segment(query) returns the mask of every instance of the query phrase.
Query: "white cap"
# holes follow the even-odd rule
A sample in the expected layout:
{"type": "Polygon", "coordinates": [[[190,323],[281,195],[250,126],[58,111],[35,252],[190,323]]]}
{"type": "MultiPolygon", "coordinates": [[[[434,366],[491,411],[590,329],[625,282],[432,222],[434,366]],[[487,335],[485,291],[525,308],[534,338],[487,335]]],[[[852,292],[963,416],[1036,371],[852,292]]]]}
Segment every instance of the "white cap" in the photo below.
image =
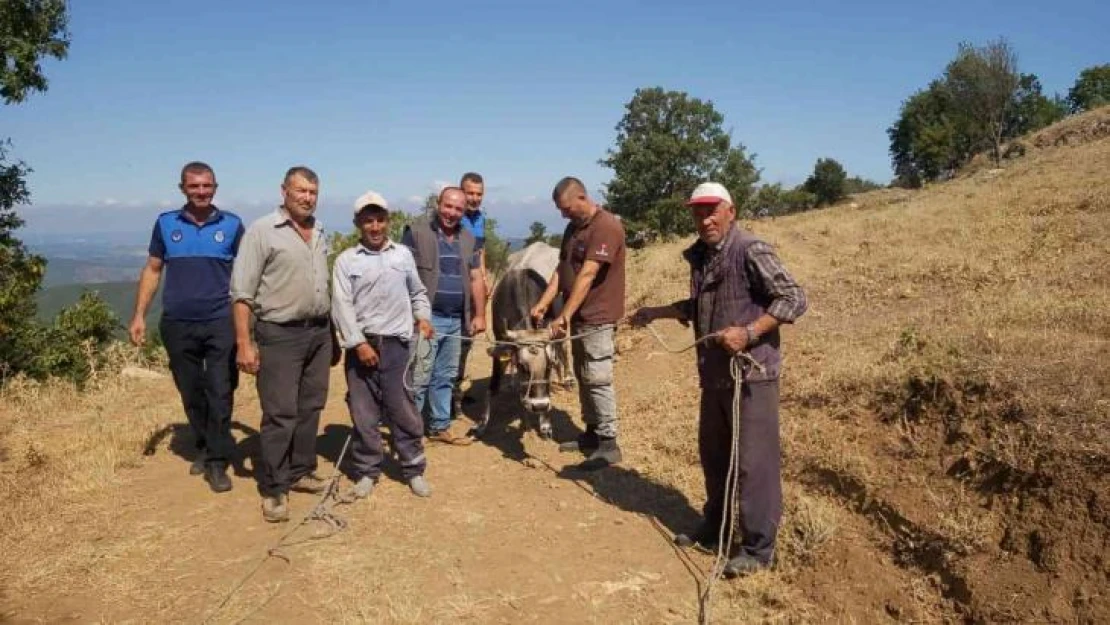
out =
{"type": "Polygon", "coordinates": [[[356,215],[364,208],[371,206],[376,206],[388,211],[389,209],[388,204],[384,197],[378,193],[371,190],[363,194],[356,199],[354,205],[354,214],[356,215]]]}
{"type": "Polygon", "coordinates": [[[721,183],[706,182],[697,186],[691,195],[689,200],[686,204],[686,206],[711,204],[715,205],[723,201],[731,205],[733,202],[729,192],[721,183]]]}

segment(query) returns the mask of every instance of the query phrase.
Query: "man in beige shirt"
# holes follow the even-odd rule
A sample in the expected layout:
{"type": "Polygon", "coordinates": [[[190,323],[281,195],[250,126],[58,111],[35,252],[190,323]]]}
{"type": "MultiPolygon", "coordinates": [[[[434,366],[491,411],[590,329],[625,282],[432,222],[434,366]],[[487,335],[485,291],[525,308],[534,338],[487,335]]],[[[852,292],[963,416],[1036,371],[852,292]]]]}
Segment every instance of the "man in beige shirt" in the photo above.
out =
{"type": "Polygon", "coordinates": [[[319,494],[328,484],[316,474],[316,440],[320,414],[326,402],[333,345],[330,323],[329,274],[327,264],[328,245],[323,229],[314,216],[318,191],[318,176],[306,167],[294,167],[287,171],[281,187],[284,202],[276,211],[253,222],[246,231],[232,272],[231,283],[237,350],[237,364],[240,370],[257,376],[257,388],[263,413],[261,428],[261,461],[256,470],[265,521],[288,521],[288,490],[319,494]],[[255,320],[253,342],[249,326],[252,315],[255,320]]]}

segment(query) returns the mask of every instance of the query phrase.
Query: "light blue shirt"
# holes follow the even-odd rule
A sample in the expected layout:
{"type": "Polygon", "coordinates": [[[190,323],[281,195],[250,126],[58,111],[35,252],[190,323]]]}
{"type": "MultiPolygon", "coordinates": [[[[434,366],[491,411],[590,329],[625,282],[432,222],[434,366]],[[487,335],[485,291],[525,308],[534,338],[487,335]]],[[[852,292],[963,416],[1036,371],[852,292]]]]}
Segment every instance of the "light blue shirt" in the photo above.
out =
{"type": "Polygon", "coordinates": [[[407,247],[387,241],[381,251],[373,251],[361,244],[343,251],[336,260],[333,270],[332,316],[339,330],[341,345],[346,348],[353,348],[366,341],[365,334],[397,337],[407,341],[412,337],[415,319],[429,320],[432,315],[425,288],[419,278],[412,253],[407,247]]]}

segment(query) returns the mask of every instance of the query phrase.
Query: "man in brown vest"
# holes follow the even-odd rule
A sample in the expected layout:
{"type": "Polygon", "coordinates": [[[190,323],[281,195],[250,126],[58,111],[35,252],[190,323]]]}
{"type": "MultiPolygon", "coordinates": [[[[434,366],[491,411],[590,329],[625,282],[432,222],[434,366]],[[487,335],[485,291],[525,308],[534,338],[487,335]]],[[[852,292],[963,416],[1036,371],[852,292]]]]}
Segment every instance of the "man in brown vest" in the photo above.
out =
{"type": "Polygon", "coordinates": [[[701,392],[698,444],[707,492],[703,525],[690,535],[677,535],[677,544],[716,550],[720,529],[737,521],[731,517],[736,502],[725,500],[730,462],[735,462],[739,484],[739,543],[723,572],[730,577],[746,575],[771,565],[781,513],[780,444],[778,410],[781,361],[779,324],[792,323],[806,311],[806,296],[769,245],[737,226],[731,196],[723,185],[709,182],[697,186],[688,202],[700,239],[683,253],[691,268],[691,297],[666,306],[640,308],[631,318],[634,325],[644,326],[654,320],[668,318],[694,322],[695,337],[716,336],[697,345],[697,358],[701,392]],[[738,458],[731,458],[734,389],[740,383],[741,396],[738,458]],[[732,362],[743,351],[760,366],[754,367],[744,358],[741,380],[733,377],[732,362]]]}
{"type": "Polygon", "coordinates": [[[460,224],[467,198],[459,187],[446,187],[439,193],[437,214],[431,218],[420,218],[404,230],[401,241],[412,252],[420,279],[426,289],[431,305],[431,322],[435,335],[415,374],[416,406],[422,414],[427,406],[426,430],[429,441],[455,445],[469,445],[473,439],[450,432],[452,395],[460,358],[460,336],[471,337],[485,332],[485,289],[480,258],[474,236],[460,224]]]}

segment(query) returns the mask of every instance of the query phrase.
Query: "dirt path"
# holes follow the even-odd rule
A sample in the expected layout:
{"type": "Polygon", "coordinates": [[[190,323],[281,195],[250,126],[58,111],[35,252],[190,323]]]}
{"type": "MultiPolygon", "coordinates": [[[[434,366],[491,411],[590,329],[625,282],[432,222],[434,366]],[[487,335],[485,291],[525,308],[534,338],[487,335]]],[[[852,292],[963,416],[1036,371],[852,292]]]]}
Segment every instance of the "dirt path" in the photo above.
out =
{"type": "MultiPolygon", "coordinates": [[[[79,547],[60,559],[44,558],[42,579],[52,584],[14,599],[6,615],[14,622],[200,622],[213,615],[213,622],[318,622],[353,621],[384,622],[687,622],[696,617],[696,583],[659,530],[645,517],[602,501],[591,492],[615,476],[586,476],[564,468],[577,458],[556,452],[554,445],[501,420],[489,441],[463,448],[430,446],[428,476],[435,492],[429,500],[419,499],[387,474],[370,500],[336,508],[350,526],[336,536],[287,548],[290,564],[271,557],[218,615],[213,613],[218,603],[289,526],[264,524],[249,467],[235,476],[233,492],[215,496],[199,477],[188,476],[188,463],[174,451],[187,444],[182,434],[164,444],[137,469],[123,472],[118,487],[57,511],[66,542],[79,547]]],[[[350,427],[343,399],[344,385],[335,369],[319,442],[322,474],[329,475],[350,427]]],[[[237,394],[237,437],[246,456],[257,452],[258,407],[253,387],[237,394]]],[[[292,494],[292,517],[299,520],[315,503],[316,496],[292,494]]],[[[303,528],[293,539],[308,539],[325,528],[317,523],[303,528]]],[[[559,394],[558,405],[577,404],[572,394],[559,394]]],[[[166,411],[174,410],[173,397],[166,392],[166,411]]]]}
{"type": "MultiPolygon", "coordinates": [[[[146,382],[135,396],[152,398],[160,423],[173,424],[150,456],[119,462],[110,486],[56,501],[43,499],[48,509],[34,527],[13,528],[13,535],[26,537],[12,571],[0,571],[0,622],[336,623],[689,623],[697,621],[697,577],[669,544],[670,535],[698,524],[702,489],[694,436],[696,395],[691,353],[665,354],[643,333],[625,335],[617,380],[625,463],[588,475],[571,468],[581,457],[561,453],[510,416],[521,411],[508,395],[494,405],[495,421],[486,440],[469,447],[428,446],[428,476],[435,492],[429,500],[412,496],[391,463],[371,499],[335,509],[349,524],[346,530],[322,540],[310,540],[327,529],[321,523],[303,527],[284,551],[290,562],[270,557],[218,612],[216,607],[257,564],[289,526],[263,523],[250,467],[258,451],[259,402],[250,383],[236,394],[236,434],[245,462],[230,493],[213,495],[201,478],[188,475],[188,462],[180,454],[190,443],[170,381],[146,382]]],[[[714,604],[714,622],[837,622],[928,621],[952,611],[921,571],[895,563],[889,534],[849,507],[793,479],[786,484],[786,518],[780,537],[780,566],[773,572],[720,585],[714,604]]],[[[343,397],[345,386],[336,368],[318,442],[321,474],[329,475],[350,428],[343,397]]],[[[573,436],[580,422],[574,391],[556,393],[552,421],[559,441],[573,436]]],[[[472,371],[477,396],[484,396],[489,360],[477,349],[472,371]]],[[[294,493],[291,500],[293,520],[299,520],[316,502],[315,496],[294,493]]],[[[673,346],[689,343],[689,335],[677,326],[661,329],[673,346]]],[[[788,439],[799,425],[786,406],[784,428],[788,439]]],[[[709,569],[710,556],[689,554],[698,572],[709,569]]]]}

